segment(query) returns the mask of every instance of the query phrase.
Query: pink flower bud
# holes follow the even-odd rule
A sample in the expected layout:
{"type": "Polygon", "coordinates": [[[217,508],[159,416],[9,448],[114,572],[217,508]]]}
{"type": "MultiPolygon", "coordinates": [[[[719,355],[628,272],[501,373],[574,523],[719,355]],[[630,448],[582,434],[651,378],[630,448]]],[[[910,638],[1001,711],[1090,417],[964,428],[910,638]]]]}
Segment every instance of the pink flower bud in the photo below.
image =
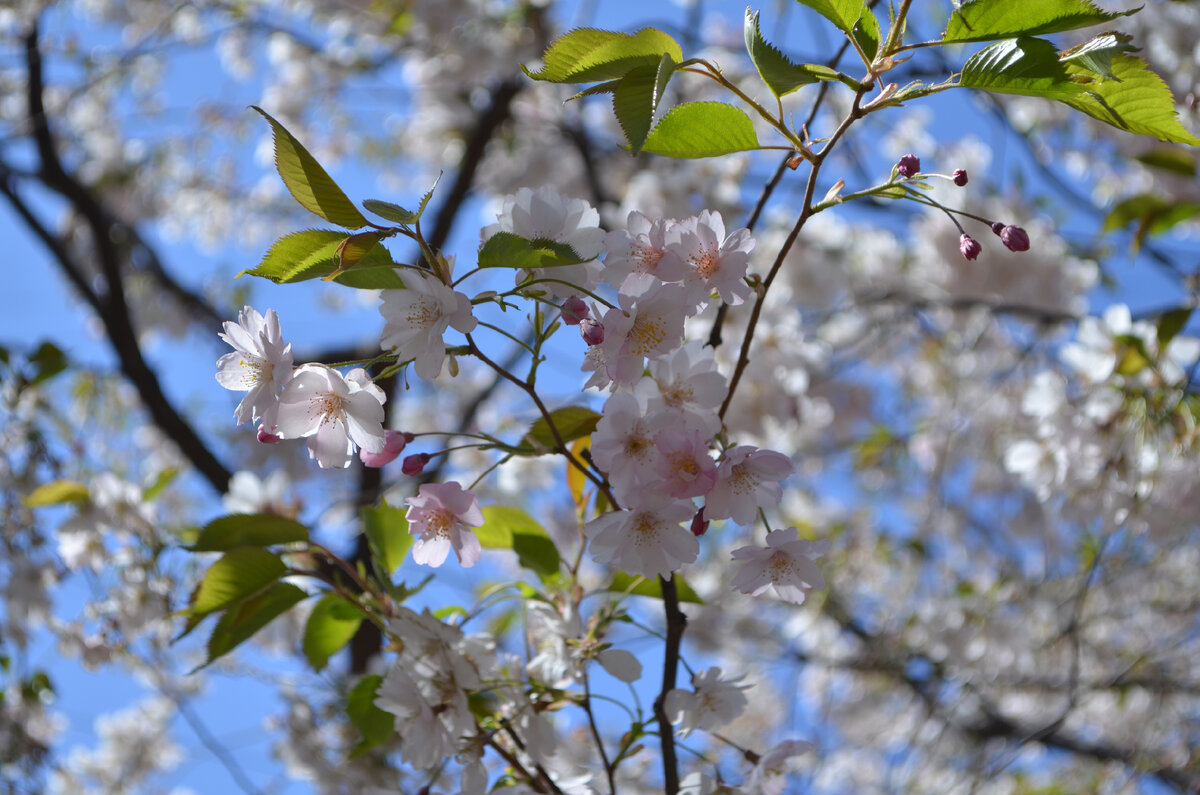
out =
{"type": "Polygon", "coordinates": [[[898,174],[905,178],[910,178],[920,172],[921,165],[919,159],[915,154],[909,153],[901,157],[896,167],[898,174]]]}
{"type": "Polygon", "coordinates": [[[405,475],[413,476],[421,473],[431,457],[428,453],[420,453],[407,456],[402,463],[402,470],[405,475]]]}
{"type": "Polygon", "coordinates": [[[562,305],[561,310],[561,317],[564,324],[570,326],[579,325],[581,321],[589,317],[589,310],[584,300],[577,296],[573,295],[566,299],[562,305]]]}
{"type": "Polygon", "coordinates": [[[691,532],[696,536],[700,536],[705,534],[709,525],[709,521],[704,518],[704,508],[701,508],[695,515],[691,524],[691,532]]]}
{"type": "Polygon", "coordinates": [[[257,439],[259,443],[268,444],[274,444],[279,442],[282,440],[279,436],[267,431],[264,425],[260,425],[257,432],[257,439]]]}
{"type": "Polygon", "coordinates": [[[582,337],[589,346],[594,346],[603,343],[605,337],[604,332],[604,328],[602,324],[589,318],[586,318],[581,320],[579,325],[582,337]]]}
{"type": "Polygon", "coordinates": [[[994,234],[998,236],[1000,235],[1005,227],[1005,223],[997,221],[992,223],[990,227],[994,234]]]}
{"type": "Polygon", "coordinates": [[[982,250],[981,244],[976,240],[964,233],[960,237],[959,249],[963,257],[969,261],[977,259],[982,250]]]}
{"type": "Polygon", "coordinates": [[[1029,250],[1030,246],[1030,240],[1026,231],[1018,226],[1012,225],[1004,227],[999,234],[1002,242],[1009,250],[1016,252],[1021,252],[1029,250]]]}
{"type": "Polygon", "coordinates": [[[955,185],[961,187],[965,186],[968,182],[968,175],[966,169],[957,169],[952,173],[952,178],[955,185]]]}
{"type": "Polygon", "coordinates": [[[385,447],[380,453],[370,453],[364,449],[360,449],[360,459],[366,467],[379,468],[396,459],[403,450],[408,442],[414,437],[410,434],[388,429],[385,433],[385,447]]]}

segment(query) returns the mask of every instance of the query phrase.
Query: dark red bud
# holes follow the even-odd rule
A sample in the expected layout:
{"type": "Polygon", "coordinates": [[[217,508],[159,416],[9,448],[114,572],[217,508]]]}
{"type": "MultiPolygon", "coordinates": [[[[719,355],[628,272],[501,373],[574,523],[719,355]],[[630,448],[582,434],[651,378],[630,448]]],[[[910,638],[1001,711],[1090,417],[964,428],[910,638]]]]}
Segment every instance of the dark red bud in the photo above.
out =
{"type": "Polygon", "coordinates": [[[981,244],[976,240],[963,233],[960,237],[959,249],[963,257],[969,261],[977,259],[982,250],[981,244]]]}
{"type": "Polygon", "coordinates": [[[955,185],[961,187],[967,185],[968,181],[968,175],[966,169],[957,169],[952,173],[952,178],[955,185]]]}
{"type": "Polygon", "coordinates": [[[604,340],[604,328],[602,324],[589,318],[582,319],[579,325],[582,337],[589,346],[593,346],[601,344],[604,340]]]}
{"type": "Polygon", "coordinates": [[[1002,222],[997,221],[991,224],[991,229],[998,237],[1002,232],[1006,225],[1002,222]]]}
{"type": "Polygon", "coordinates": [[[705,534],[709,526],[709,521],[704,518],[704,508],[701,508],[695,515],[691,524],[691,532],[696,536],[700,536],[705,534]]]}
{"type": "Polygon", "coordinates": [[[272,444],[280,442],[282,438],[266,430],[265,426],[260,425],[257,432],[257,441],[264,444],[272,444]]]}
{"type": "Polygon", "coordinates": [[[921,167],[920,160],[915,154],[909,153],[900,158],[896,168],[898,173],[903,177],[910,178],[919,173],[921,167]]]}
{"type": "Polygon", "coordinates": [[[1030,246],[1030,240],[1026,231],[1017,226],[1010,225],[1003,228],[1000,234],[1001,242],[1010,250],[1016,252],[1021,252],[1029,250],[1030,246]]]}
{"type": "Polygon", "coordinates": [[[402,472],[406,475],[413,476],[421,473],[430,459],[431,455],[424,453],[420,453],[407,456],[402,463],[402,472]]]}
{"type": "Polygon", "coordinates": [[[561,315],[563,323],[569,326],[574,326],[579,325],[581,321],[589,317],[589,310],[585,302],[579,296],[571,296],[564,301],[561,310],[561,315]]]}

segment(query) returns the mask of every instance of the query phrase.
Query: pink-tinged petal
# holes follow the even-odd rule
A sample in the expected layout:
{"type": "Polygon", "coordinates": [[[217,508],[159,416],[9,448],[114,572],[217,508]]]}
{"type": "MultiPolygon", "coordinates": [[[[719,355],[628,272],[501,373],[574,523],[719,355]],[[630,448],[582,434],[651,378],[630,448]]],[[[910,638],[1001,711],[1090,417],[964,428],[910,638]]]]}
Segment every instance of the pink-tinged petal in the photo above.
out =
{"type": "Polygon", "coordinates": [[[412,550],[413,561],[419,564],[434,567],[442,566],[451,549],[450,540],[443,536],[436,537],[425,535],[415,541],[412,550]]]}
{"type": "Polygon", "coordinates": [[[821,570],[810,558],[803,556],[792,556],[792,563],[802,581],[813,589],[822,590],[825,588],[825,579],[821,570]]]}
{"type": "Polygon", "coordinates": [[[289,396],[285,393],[284,399],[281,399],[275,418],[275,433],[280,437],[290,439],[307,437],[317,432],[321,424],[321,415],[319,411],[314,409],[308,397],[292,394],[292,400],[286,400],[289,396]]]}
{"type": "MultiPolygon", "coordinates": [[[[807,595],[805,590],[801,587],[792,584],[780,583],[778,582],[774,584],[775,590],[781,600],[799,605],[805,601],[807,595]]],[[[758,595],[764,587],[753,595],[758,595]]]]}
{"type": "Polygon", "coordinates": [[[452,533],[451,540],[460,564],[463,568],[472,567],[481,557],[482,548],[478,537],[469,530],[460,528],[459,532],[452,533]]]}
{"type": "Polygon", "coordinates": [[[440,374],[445,356],[445,347],[440,337],[430,337],[425,348],[415,357],[414,364],[417,375],[425,381],[435,380],[440,374]]]}
{"type": "Polygon", "coordinates": [[[735,590],[753,595],[757,595],[772,584],[771,579],[765,567],[760,562],[749,562],[737,571],[731,581],[731,587],[735,590]]]}
{"type": "Polygon", "coordinates": [[[748,457],[745,465],[756,475],[766,480],[777,481],[783,480],[792,474],[795,468],[791,460],[782,454],[771,450],[760,450],[748,457]]]}
{"type": "Polygon", "coordinates": [[[367,467],[379,468],[395,460],[406,447],[408,439],[404,433],[388,429],[385,433],[385,443],[382,451],[376,453],[367,451],[366,449],[360,450],[360,459],[367,467]]]}
{"type": "Polygon", "coordinates": [[[777,549],[782,547],[786,544],[799,540],[799,531],[795,526],[769,532],[766,538],[767,545],[772,548],[777,549]]]}
{"type": "Polygon", "coordinates": [[[378,453],[383,451],[385,444],[385,437],[382,425],[384,414],[383,408],[373,396],[363,391],[347,397],[348,408],[346,415],[349,438],[369,453],[378,453]]]}
{"type": "Polygon", "coordinates": [[[353,449],[346,431],[345,425],[339,421],[328,421],[322,423],[315,434],[309,437],[308,448],[312,457],[316,459],[320,468],[347,468],[351,462],[353,449]]]}

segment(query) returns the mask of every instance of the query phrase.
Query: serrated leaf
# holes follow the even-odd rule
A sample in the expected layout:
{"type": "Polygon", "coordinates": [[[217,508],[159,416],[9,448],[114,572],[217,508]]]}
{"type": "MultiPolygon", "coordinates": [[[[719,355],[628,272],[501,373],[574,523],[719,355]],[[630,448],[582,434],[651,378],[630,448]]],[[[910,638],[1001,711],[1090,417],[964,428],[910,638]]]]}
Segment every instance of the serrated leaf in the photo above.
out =
{"type": "Polygon", "coordinates": [[[1159,169],[1164,171],[1189,177],[1194,177],[1197,172],[1197,158],[1195,153],[1191,151],[1172,146],[1156,146],[1143,154],[1137,155],[1134,159],[1150,167],[1159,169]]]}
{"type": "MultiPolygon", "coordinates": [[[[1159,140],[1199,146],[1200,139],[1190,133],[1179,121],[1174,98],[1169,88],[1149,67],[1143,59],[1125,54],[1115,54],[1110,63],[1114,78],[1092,83],[1080,95],[1061,99],[1068,105],[1112,126],[1136,134],[1151,136],[1159,140]]],[[[1069,62],[1066,67],[1072,75],[1091,73],[1069,62]]]]}
{"type": "Polygon", "coordinates": [[[79,482],[66,480],[57,480],[40,485],[22,499],[24,506],[32,508],[68,503],[86,501],[89,497],[89,488],[84,484],[79,482]]]}
{"type": "Polygon", "coordinates": [[[384,504],[377,507],[367,507],[362,509],[362,519],[364,531],[367,537],[373,557],[378,561],[380,567],[389,577],[402,566],[413,539],[409,533],[409,528],[404,509],[384,504]]]}
{"type": "Polygon", "coordinates": [[[230,550],[210,567],[202,580],[190,609],[192,617],[201,617],[210,613],[228,608],[268,587],[286,573],[287,567],[277,555],[257,547],[238,547],[230,550]]]}
{"type": "Polygon", "coordinates": [[[693,102],[679,105],[671,109],[649,134],[643,146],[643,151],[678,158],[702,158],[758,149],[760,146],[751,119],[739,108],[720,102],[693,102]]]}
{"type": "Polygon", "coordinates": [[[362,738],[349,755],[351,759],[355,758],[370,750],[386,743],[395,733],[395,716],[375,705],[375,698],[383,677],[374,674],[363,677],[350,691],[347,697],[346,713],[351,723],[359,732],[362,738]]]}
{"type": "Polygon", "coordinates": [[[385,237],[386,233],[373,231],[353,234],[343,240],[339,245],[336,252],[336,258],[337,264],[335,270],[321,278],[326,281],[331,281],[358,265],[373,249],[380,248],[379,243],[385,237]]]}
{"type": "Polygon", "coordinates": [[[1017,38],[1002,41],[989,45],[973,55],[964,65],[960,78],[960,84],[965,87],[988,90],[993,92],[1060,99],[1066,99],[1080,96],[1086,88],[1074,80],[1066,67],[1058,58],[1058,53],[1053,44],[1045,40],[1033,38],[1017,38]]]}
{"type": "Polygon", "coordinates": [[[204,667],[231,651],[279,616],[309,595],[293,584],[278,582],[269,588],[224,612],[212,632],[206,645],[207,657],[204,667]]]}
{"type": "Polygon", "coordinates": [[[640,66],[655,66],[665,54],[675,63],[682,61],[682,50],[674,39],[663,31],[646,27],[633,35],[591,28],[582,28],[567,32],[550,44],[543,56],[543,69],[535,74],[522,66],[528,77],[538,80],[560,83],[590,82],[615,79],[640,66]]]}
{"type": "Polygon", "coordinates": [[[318,672],[323,669],[331,657],[349,643],[356,633],[363,620],[363,615],[354,605],[337,595],[330,593],[322,597],[314,607],[306,623],[302,645],[303,651],[310,665],[318,672]]]}
{"type": "Polygon", "coordinates": [[[415,224],[422,216],[441,178],[441,173],[430,188],[422,197],[416,211],[411,211],[393,203],[380,200],[368,199],[363,201],[363,206],[368,210],[388,220],[405,225],[415,224]]]}
{"type": "Polygon", "coordinates": [[[852,35],[869,60],[877,56],[880,40],[880,28],[877,20],[864,0],[798,0],[801,4],[814,10],[826,18],[845,34],[852,35]]]}
{"type": "Polygon", "coordinates": [[[1098,74],[1107,79],[1118,79],[1114,74],[1111,67],[1112,59],[1118,54],[1137,52],[1138,48],[1131,46],[1132,37],[1124,33],[1110,32],[1095,37],[1087,42],[1068,49],[1060,53],[1060,60],[1071,63],[1098,74]]]}
{"type": "Polygon", "coordinates": [[[1102,24],[1137,12],[1141,8],[1123,12],[1105,12],[1088,0],[1037,0],[1033,2],[1013,2],[1009,0],[964,0],[952,14],[942,38],[946,42],[960,42],[983,41],[1022,36],[1054,33],[1102,24]]]}
{"type": "Polygon", "coordinates": [[[543,580],[559,573],[560,556],[555,545],[542,526],[522,510],[506,506],[489,506],[482,509],[485,520],[484,525],[474,530],[484,548],[512,549],[517,554],[520,565],[538,574],[543,580]]]}
{"type": "Polygon", "coordinates": [[[1159,352],[1165,351],[1167,346],[1187,324],[1194,310],[1194,307],[1181,307],[1166,312],[1161,315],[1156,326],[1156,330],[1159,352]]]}
{"type": "Polygon", "coordinates": [[[367,220],[323,168],[301,143],[277,121],[260,107],[250,106],[270,123],[274,134],[276,167],[285,185],[294,198],[305,208],[329,222],[351,229],[356,229],[368,225],[367,220]]]}
{"type": "Polygon", "coordinates": [[[580,264],[587,261],[579,256],[568,244],[542,239],[532,240],[507,232],[498,232],[489,238],[481,245],[478,255],[478,264],[480,268],[499,267],[518,269],[532,269],[580,264]]]}
{"type": "Polygon", "coordinates": [[[272,514],[233,514],[216,519],[205,525],[191,548],[198,552],[225,551],[238,547],[262,547],[308,540],[308,531],[305,525],[293,519],[272,514]]]}
{"type": "Polygon", "coordinates": [[[617,86],[621,81],[618,79],[597,84],[584,89],[567,98],[567,102],[589,96],[615,92],[617,86]]]}
{"type": "MultiPolygon", "coordinates": [[[[564,444],[589,435],[593,432],[601,415],[587,407],[572,406],[559,409],[550,413],[550,419],[564,444]]],[[[535,451],[540,449],[553,450],[557,448],[557,441],[546,418],[542,417],[534,422],[525,436],[526,447],[535,451]]]]}
{"type": "MultiPolygon", "coordinates": [[[[338,268],[340,246],[353,235],[333,230],[318,230],[314,229],[291,233],[280,238],[273,244],[256,268],[243,271],[238,276],[247,274],[266,278],[277,284],[298,282],[328,276],[338,268]]],[[[334,279],[338,284],[365,289],[403,289],[403,283],[394,271],[395,264],[384,245],[375,245],[360,258],[355,269],[341,274],[334,279]]]]}
{"type": "Polygon", "coordinates": [[[744,37],[746,49],[760,76],[771,92],[779,99],[806,85],[822,81],[838,80],[840,76],[836,70],[821,65],[799,65],[791,61],[777,48],[765,40],[761,33],[758,12],[754,12],[748,7],[745,14],[744,27],[744,37]]]}
{"type": "MultiPolygon", "coordinates": [[[[611,592],[626,593],[654,598],[662,599],[661,584],[657,578],[650,579],[639,575],[630,575],[624,572],[617,572],[607,590],[611,592]]],[[[677,594],[680,602],[685,603],[704,604],[702,600],[690,585],[678,574],[674,574],[673,578],[676,584],[677,594]]]]}
{"type": "Polygon", "coordinates": [[[638,67],[631,70],[618,81],[613,93],[613,106],[616,117],[629,142],[632,153],[638,154],[650,130],[654,114],[675,68],[675,63],[665,52],[657,65],[638,67]]]}

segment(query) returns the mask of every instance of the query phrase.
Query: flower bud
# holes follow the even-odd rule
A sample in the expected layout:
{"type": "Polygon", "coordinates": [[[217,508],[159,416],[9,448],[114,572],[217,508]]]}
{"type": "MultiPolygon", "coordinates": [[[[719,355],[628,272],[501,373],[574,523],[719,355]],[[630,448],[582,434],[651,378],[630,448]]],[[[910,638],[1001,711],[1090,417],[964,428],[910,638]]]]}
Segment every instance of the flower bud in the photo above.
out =
{"type": "Polygon", "coordinates": [[[402,463],[402,472],[406,475],[413,476],[421,473],[430,459],[430,455],[426,453],[420,453],[407,456],[402,463]]]}
{"type": "Polygon", "coordinates": [[[581,321],[589,317],[589,310],[583,299],[577,296],[572,295],[565,300],[561,308],[561,317],[564,324],[570,326],[574,326],[579,325],[581,321]]]}
{"type": "Polygon", "coordinates": [[[1030,240],[1026,231],[1018,226],[1012,225],[1008,225],[1003,228],[1000,233],[1000,237],[1003,244],[1010,250],[1016,252],[1021,252],[1029,250],[1030,246],[1030,240]]]}
{"type": "Polygon", "coordinates": [[[997,221],[992,223],[990,227],[994,234],[998,236],[1000,235],[1005,227],[1005,223],[997,221]]]}
{"type": "Polygon", "coordinates": [[[896,167],[897,172],[904,178],[910,178],[919,173],[921,167],[919,158],[914,154],[910,153],[904,155],[900,158],[896,167]]]}
{"type": "Polygon", "coordinates": [[[709,520],[704,518],[704,508],[701,508],[695,515],[692,521],[690,529],[695,536],[700,536],[705,534],[709,525],[709,520]]]}
{"type": "Polygon", "coordinates": [[[266,430],[265,425],[260,425],[257,432],[257,439],[259,443],[268,444],[274,444],[280,442],[282,438],[266,430]]]}
{"type": "Polygon", "coordinates": [[[952,175],[952,179],[955,185],[961,187],[965,186],[968,182],[968,175],[966,170],[961,168],[955,170],[952,175]]]}
{"type": "Polygon", "coordinates": [[[413,435],[388,429],[385,433],[385,447],[380,453],[370,453],[364,449],[360,449],[360,459],[366,467],[379,468],[396,459],[411,439],[413,435]]]}
{"type": "Polygon", "coordinates": [[[959,249],[963,257],[969,261],[977,259],[982,250],[981,244],[976,240],[964,233],[960,237],[959,249]]]}
{"type": "Polygon", "coordinates": [[[602,324],[589,318],[585,318],[581,320],[579,325],[582,337],[589,346],[593,346],[601,344],[604,340],[604,328],[602,324]]]}

